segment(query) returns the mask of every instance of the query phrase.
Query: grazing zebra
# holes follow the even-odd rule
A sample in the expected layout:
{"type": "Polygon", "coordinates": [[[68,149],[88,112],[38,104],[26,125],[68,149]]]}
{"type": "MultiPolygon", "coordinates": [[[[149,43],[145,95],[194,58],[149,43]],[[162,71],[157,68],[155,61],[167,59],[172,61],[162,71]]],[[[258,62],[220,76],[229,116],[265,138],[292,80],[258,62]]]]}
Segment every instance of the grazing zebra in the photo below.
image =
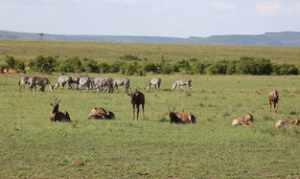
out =
{"type": "Polygon", "coordinates": [[[130,80],[127,78],[120,78],[118,79],[114,79],[113,81],[113,85],[114,89],[118,89],[120,86],[124,86],[126,93],[130,87],[130,80]]]}
{"type": "Polygon", "coordinates": [[[192,88],[192,80],[177,80],[173,82],[172,87],[171,89],[174,90],[179,87],[182,89],[183,87],[187,87],[192,88]]]}
{"type": "Polygon", "coordinates": [[[65,86],[68,86],[66,87],[71,88],[71,85],[72,77],[66,75],[62,75],[60,76],[59,76],[55,85],[55,89],[60,87],[65,88],[65,86]]]}
{"type": "Polygon", "coordinates": [[[80,90],[84,89],[88,90],[92,89],[92,78],[88,77],[79,77],[78,84],[78,89],[82,89],[80,90]]]}
{"type": "Polygon", "coordinates": [[[109,93],[113,93],[113,79],[109,77],[95,77],[92,81],[92,85],[94,89],[95,89],[99,92],[100,91],[107,91],[109,93]]]}
{"type": "Polygon", "coordinates": [[[45,91],[46,86],[48,86],[50,91],[53,91],[53,87],[50,82],[48,78],[47,77],[33,76],[34,77],[29,77],[28,80],[28,84],[30,88],[30,89],[34,89],[36,90],[39,86],[40,90],[41,91],[45,91]]]}
{"type": "Polygon", "coordinates": [[[26,76],[21,76],[18,83],[19,89],[19,90],[24,89],[25,89],[26,85],[30,86],[29,85],[29,79],[32,77],[26,76]]]}
{"type": "Polygon", "coordinates": [[[161,78],[152,78],[149,83],[148,89],[149,88],[150,90],[152,88],[156,89],[160,89],[161,83],[162,82],[161,78]]]}

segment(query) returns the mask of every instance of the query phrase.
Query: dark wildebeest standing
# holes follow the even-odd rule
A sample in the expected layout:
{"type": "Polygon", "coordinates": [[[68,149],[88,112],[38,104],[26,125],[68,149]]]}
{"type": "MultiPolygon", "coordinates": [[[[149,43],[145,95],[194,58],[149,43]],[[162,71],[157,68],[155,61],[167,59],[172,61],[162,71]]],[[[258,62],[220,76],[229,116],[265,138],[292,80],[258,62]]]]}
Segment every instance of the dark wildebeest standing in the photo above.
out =
{"type": "Polygon", "coordinates": [[[56,83],[55,84],[55,89],[60,87],[65,88],[66,85],[70,90],[71,87],[72,77],[66,75],[62,75],[60,76],[59,76],[56,83]]]}
{"type": "Polygon", "coordinates": [[[113,85],[114,89],[118,89],[120,86],[124,86],[125,90],[125,92],[129,92],[128,91],[130,87],[130,80],[127,78],[120,78],[118,79],[114,79],[113,81],[113,85]]]}
{"type": "Polygon", "coordinates": [[[182,124],[186,124],[191,123],[195,124],[196,122],[196,117],[192,114],[188,112],[180,112],[170,111],[169,113],[170,121],[171,123],[182,124]]]}
{"type": "Polygon", "coordinates": [[[29,78],[32,78],[28,76],[21,76],[18,83],[19,89],[19,90],[24,89],[25,89],[26,85],[30,86],[29,85],[29,78]]]}
{"type": "Polygon", "coordinates": [[[114,119],[115,116],[113,112],[105,110],[104,108],[100,107],[96,107],[94,108],[90,111],[90,112],[88,116],[88,119],[114,119]]]}
{"type": "Polygon", "coordinates": [[[161,78],[152,78],[149,82],[148,89],[154,88],[155,89],[160,89],[161,83],[162,82],[161,78]]]}
{"type": "Polygon", "coordinates": [[[273,108],[275,111],[276,113],[278,110],[279,96],[279,92],[275,89],[273,89],[272,92],[269,93],[268,98],[269,103],[270,107],[270,112],[272,109],[272,105],[273,107],[273,108]]]}
{"type": "Polygon", "coordinates": [[[185,86],[190,87],[188,88],[192,88],[192,80],[177,80],[173,82],[172,86],[172,90],[174,90],[178,87],[182,88],[181,89],[185,86]]]}
{"type": "Polygon", "coordinates": [[[109,93],[113,93],[114,89],[113,88],[113,79],[109,77],[96,77],[92,80],[93,88],[95,89],[99,92],[100,91],[107,91],[109,93]]]}
{"type": "Polygon", "coordinates": [[[144,94],[136,89],[134,92],[131,92],[127,94],[131,97],[131,102],[133,110],[133,120],[135,120],[135,110],[136,112],[136,117],[137,121],[139,118],[140,104],[142,107],[143,117],[144,119],[144,112],[145,98],[144,94]]]}
{"type": "Polygon", "coordinates": [[[54,103],[50,103],[50,104],[53,108],[51,113],[50,114],[50,118],[49,116],[50,121],[55,122],[71,122],[70,116],[68,112],[62,113],[64,112],[59,111],[59,105],[60,101],[56,99],[55,98],[54,103]]]}
{"type": "Polygon", "coordinates": [[[39,87],[41,91],[45,91],[45,87],[48,86],[50,91],[53,91],[53,88],[48,78],[47,77],[33,76],[34,77],[29,77],[28,81],[30,89],[35,89],[35,90],[39,87]]]}

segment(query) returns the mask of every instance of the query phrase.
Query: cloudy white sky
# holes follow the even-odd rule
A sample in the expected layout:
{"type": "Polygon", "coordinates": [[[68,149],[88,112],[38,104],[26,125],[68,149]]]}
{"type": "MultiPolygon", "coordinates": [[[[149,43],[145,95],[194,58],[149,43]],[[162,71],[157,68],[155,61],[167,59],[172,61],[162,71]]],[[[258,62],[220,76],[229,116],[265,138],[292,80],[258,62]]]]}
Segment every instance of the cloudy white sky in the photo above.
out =
{"type": "Polygon", "coordinates": [[[253,0],[249,1],[243,0],[0,0],[0,29],[27,32],[39,32],[61,34],[83,34],[126,35],[144,35],[167,36],[178,36],[182,37],[195,36],[205,36],[219,34],[254,34],[272,31],[300,31],[300,0],[253,0]]]}

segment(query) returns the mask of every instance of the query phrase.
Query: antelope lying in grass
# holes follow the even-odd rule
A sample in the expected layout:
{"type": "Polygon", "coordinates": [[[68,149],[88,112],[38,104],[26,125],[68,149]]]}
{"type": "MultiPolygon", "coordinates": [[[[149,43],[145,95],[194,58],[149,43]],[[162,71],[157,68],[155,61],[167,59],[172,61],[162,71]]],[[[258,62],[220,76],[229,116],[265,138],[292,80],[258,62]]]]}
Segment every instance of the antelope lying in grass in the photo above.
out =
{"type": "Polygon", "coordinates": [[[275,89],[273,89],[272,92],[269,93],[268,98],[269,103],[270,107],[270,112],[272,109],[272,105],[275,112],[279,111],[278,110],[279,96],[279,95],[278,91],[275,89]]]}
{"type": "Polygon", "coordinates": [[[183,112],[175,112],[174,110],[172,111],[169,110],[169,112],[170,122],[172,123],[181,124],[179,123],[184,124],[192,123],[195,124],[196,122],[196,117],[192,114],[191,113],[182,111],[183,112]]]}
{"type": "Polygon", "coordinates": [[[233,119],[232,124],[232,126],[236,126],[241,125],[247,126],[251,125],[254,121],[253,115],[252,115],[249,113],[245,115],[237,118],[235,119],[233,119]]]}
{"type": "Polygon", "coordinates": [[[300,124],[300,119],[285,119],[283,120],[279,120],[272,126],[275,128],[286,128],[292,125],[299,126],[300,124]]]}
{"type": "Polygon", "coordinates": [[[59,106],[60,100],[55,99],[54,102],[55,103],[50,103],[50,104],[53,108],[51,113],[50,114],[50,118],[49,116],[50,121],[55,122],[71,122],[70,116],[68,112],[62,113],[64,112],[59,111],[59,106]]]}
{"type": "Polygon", "coordinates": [[[110,111],[108,111],[101,107],[96,107],[94,108],[90,111],[90,112],[88,116],[88,119],[114,119],[115,117],[114,113],[110,111]]]}

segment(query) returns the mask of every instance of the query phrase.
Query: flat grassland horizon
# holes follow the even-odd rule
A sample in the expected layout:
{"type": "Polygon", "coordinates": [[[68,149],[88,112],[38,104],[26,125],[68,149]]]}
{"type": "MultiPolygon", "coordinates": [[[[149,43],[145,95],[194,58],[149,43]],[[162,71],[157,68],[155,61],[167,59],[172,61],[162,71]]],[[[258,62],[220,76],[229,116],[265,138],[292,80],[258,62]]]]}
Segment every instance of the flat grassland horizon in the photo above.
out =
{"type": "Polygon", "coordinates": [[[196,58],[202,60],[237,60],[241,57],[249,56],[250,57],[271,59],[270,60],[275,63],[283,63],[300,65],[300,47],[256,46],[240,46],[204,45],[192,45],[170,44],[136,44],[114,43],[79,42],[47,41],[30,41],[0,40],[0,58],[8,55],[16,57],[17,59],[26,61],[40,55],[49,56],[57,56],[63,58],[71,57],[92,58],[98,61],[105,62],[112,62],[120,59],[120,57],[128,54],[137,56],[140,58],[146,58],[151,61],[158,61],[162,59],[162,57],[167,60],[178,60],[196,58]]]}

